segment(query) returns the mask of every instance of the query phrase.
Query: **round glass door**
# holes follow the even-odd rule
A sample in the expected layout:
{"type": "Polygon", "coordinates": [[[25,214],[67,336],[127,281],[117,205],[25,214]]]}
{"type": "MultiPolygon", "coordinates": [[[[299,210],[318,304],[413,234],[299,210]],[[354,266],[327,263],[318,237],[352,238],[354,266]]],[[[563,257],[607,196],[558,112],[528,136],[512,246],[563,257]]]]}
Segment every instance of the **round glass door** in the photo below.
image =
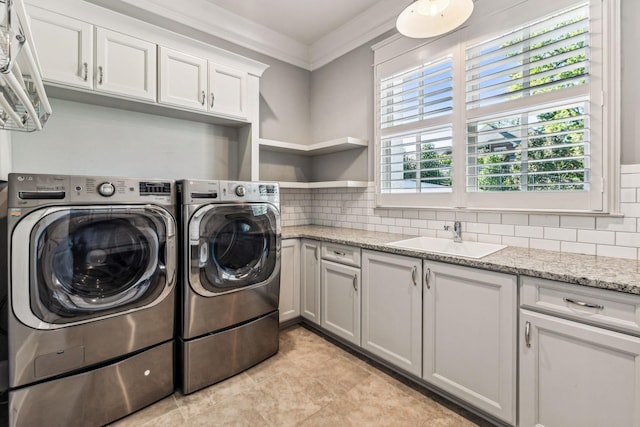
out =
{"type": "Polygon", "coordinates": [[[109,209],[104,211],[84,209],[65,210],[50,215],[37,224],[32,234],[32,248],[36,249],[32,257],[32,288],[31,303],[34,314],[48,323],[65,323],[145,305],[162,293],[166,281],[165,270],[166,221],[159,213],[145,208],[135,209],[109,209]]]}
{"type": "Polygon", "coordinates": [[[205,290],[212,293],[228,292],[236,289],[261,283],[268,279],[274,274],[278,261],[279,230],[277,223],[277,212],[268,204],[248,204],[246,205],[223,205],[207,207],[208,211],[202,215],[199,221],[192,221],[190,227],[198,230],[198,242],[192,242],[191,251],[191,263],[192,279],[205,290]]]}

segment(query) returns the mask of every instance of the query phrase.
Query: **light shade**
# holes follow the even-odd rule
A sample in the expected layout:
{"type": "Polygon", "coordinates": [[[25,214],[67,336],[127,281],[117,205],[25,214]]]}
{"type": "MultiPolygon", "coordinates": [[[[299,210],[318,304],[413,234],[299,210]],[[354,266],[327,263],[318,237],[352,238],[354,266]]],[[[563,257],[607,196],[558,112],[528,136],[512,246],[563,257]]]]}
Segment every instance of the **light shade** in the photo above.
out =
{"type": "Polygon", "coordinates": [[[402,35],[413,38],[425,38],[432,37],[446,33],[460,26],[471,16],[474,6],[473,0],[417,0],[407,7],[399,16],[396,22],[396,26],[398,30],[402,35]]]}

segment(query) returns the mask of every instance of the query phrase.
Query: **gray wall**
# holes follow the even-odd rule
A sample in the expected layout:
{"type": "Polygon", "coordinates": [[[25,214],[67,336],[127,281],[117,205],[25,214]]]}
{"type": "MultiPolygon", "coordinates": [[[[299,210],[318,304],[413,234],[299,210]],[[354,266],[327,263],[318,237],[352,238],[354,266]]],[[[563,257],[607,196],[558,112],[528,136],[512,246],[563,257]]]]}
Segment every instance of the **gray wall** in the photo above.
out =
{"type": "Polygon", "coordinates": [[[54,113],[45,126],[45,131],[28,133],[16,132],[12,133],[12,170],[16,172],[128,176],[147,177],[209,179],[237,179],[237,129],[208,124],[55,99],[51,99],[54,113]]]}

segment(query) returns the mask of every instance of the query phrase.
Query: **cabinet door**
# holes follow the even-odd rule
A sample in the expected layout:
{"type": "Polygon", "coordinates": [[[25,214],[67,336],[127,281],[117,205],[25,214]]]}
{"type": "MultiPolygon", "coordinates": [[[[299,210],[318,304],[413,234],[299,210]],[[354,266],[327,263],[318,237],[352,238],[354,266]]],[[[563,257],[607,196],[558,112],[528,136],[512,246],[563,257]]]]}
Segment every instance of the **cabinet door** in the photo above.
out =
{"type": "Polygon", "coordinates": [[[281,273],[280,288],[279,311],[279,319],[281,323],[288,320],[294,319],[300,315],[300,243],[298,239],[287,239],[282,241],[281,250],[281,273]]]}
{"type": "Polygon", "coordinates": [[[206,111],[207,71],[207,62],[206,60],[163,47],[159,47],[159,101],[160,103],[206,111]]]}
{"type": "Polygon", "coordinates": [[[241,118],[248,118],[248,113],[247,80],[248,74],[242,71],[209,62],[209,92],[208,108],[211,113],[219,114],[241,118]]]}
{"type": "Polygon", "coordinates": [[[35,7],[29,7],[28,11],[31,18],[31,27],[43,75],[43,79],[48,82],[59,83],[89,89],[93,89],[93,26],[87,23],[35,7]]]}
{"type": "Polygon", "coordinates": [[[101,28],[96,28],[96,83],[95,87],[97,91],[115,94],[128,97],[152,101],[156,101],[156,45],[145,41],[112,31],[101,28]]]}
{"type": "Polygon", "coordinates": [[[321,324],[323,328],[352,343],[360,346],[360,269],[329,261],[321,260],[321,307],[322,311],[321,324]]]}
{"type": "Polygon", "coordinates": [[[542,314],[521,310],[520,321],[520,380],[519,409],[521,426],[559,427],[568,426],[593,427],[606,426],[640,426],[640,338],[627,335],[542,314]]]}
{"type": "Polygon", "coordinates": [[[417,376],[421,376],[422,332],[422,265],[421,260],[408,257],[369,251],[363,251],[362,264],[363,287],[362,346],[368,351],[417,376]]]}
{"type": "Polygon", "coordinates": [[[316,241],[306,240],[302,240],[301,245],[301,278],[300,282],[301,292],[301,316],[307,320],[320,326],[320,303],[321,299],[320,292],[320,243],[316,241]]]}
{"type": "Polygon", "coordinates": [[[428,381],[490,414],[510,423],[515,423],[516,389],[516,352],[517,276],[440,263],[425,260],[424,327],[423,378],[428,381]]]}

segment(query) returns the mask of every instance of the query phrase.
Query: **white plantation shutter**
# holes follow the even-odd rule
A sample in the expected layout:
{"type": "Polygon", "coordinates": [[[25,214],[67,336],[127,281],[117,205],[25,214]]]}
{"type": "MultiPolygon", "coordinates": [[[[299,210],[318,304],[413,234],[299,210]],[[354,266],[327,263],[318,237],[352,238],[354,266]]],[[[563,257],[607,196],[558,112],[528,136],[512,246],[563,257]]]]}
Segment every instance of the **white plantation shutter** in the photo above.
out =
{"type": "Polygon", "coordinates": [[[380,145],[380,187],[382,193],[403,193],[450,192],[452,183],[451,173],[453,142],[451,119],[453,108],[453,55],[447,55],[416,67],[410,68],[381,79],[379,96],[380,110],[380,128],[383,134],[380,145]]]}
{"type": "Polygon", "coordinates": [[[590,54],[589,49],[589,4],[582,4],[564,11],[540,19],[495,38],[466,48],[466,107],[475,117],[467,120],[467,192],[542,191],[566,192],[585,191],[590,190],[589,87],[590,54]]]}

